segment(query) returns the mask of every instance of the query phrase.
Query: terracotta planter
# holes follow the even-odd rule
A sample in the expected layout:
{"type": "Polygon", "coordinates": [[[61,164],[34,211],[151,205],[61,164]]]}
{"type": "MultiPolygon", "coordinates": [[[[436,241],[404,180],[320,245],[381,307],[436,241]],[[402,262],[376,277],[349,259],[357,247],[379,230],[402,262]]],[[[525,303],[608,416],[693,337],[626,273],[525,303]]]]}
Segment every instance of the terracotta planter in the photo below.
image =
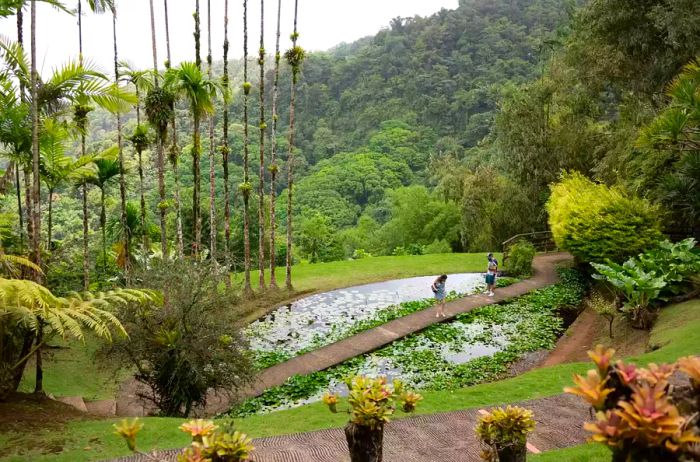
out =
{"type": "Polygon", "coordinates": [[[383,426],[375,429],[350,423],[345,426],[345,433],[348,445],[351,462],[382,462],[383,454],[383,426]]]}

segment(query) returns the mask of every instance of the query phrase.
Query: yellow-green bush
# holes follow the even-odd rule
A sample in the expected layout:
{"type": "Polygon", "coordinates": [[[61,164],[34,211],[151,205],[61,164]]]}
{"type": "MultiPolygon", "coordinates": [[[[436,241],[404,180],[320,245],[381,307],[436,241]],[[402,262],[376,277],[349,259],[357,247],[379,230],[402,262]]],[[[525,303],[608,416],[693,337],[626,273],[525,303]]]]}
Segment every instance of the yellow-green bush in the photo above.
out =
{"type": "Polygon", "coordinates": [[[660,223],[660,210],[645,199],[628,196],[618,189],[595,183],[575,171],[564,175],[559,183],[554,184],[551,188],[551,196],[547,204],[550,226],[555,241],[559,248],[566,249],[581,261],[588,262],[600,262],[609,259],[620,262],[631,256],[636,255],[661,240],[660,223]]]}

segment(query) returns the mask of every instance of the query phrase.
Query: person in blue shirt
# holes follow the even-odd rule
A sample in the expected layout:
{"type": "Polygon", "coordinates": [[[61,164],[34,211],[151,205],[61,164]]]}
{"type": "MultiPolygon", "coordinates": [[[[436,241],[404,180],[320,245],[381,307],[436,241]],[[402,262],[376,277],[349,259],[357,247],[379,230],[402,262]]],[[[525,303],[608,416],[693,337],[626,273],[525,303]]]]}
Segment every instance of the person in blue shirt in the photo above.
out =
{"type": "Polygon", "coordinates": [[[436,307],[436,317],[446,317],[444,312],[445,308],[446,286],[447,275],[443,274],[436,279],[433,283],[431,287],[437,302],[436,307]]]}
{"type": "Polygon", "coordinates": [[[487,272],[485,277],[485,281],[487,285],[488,296],[494,296],[496,287],[496,279],[498,271],[498,262],[493,255],[493,253],[489,253],[487,256],[488,262],[487,268],[487,272]]]}

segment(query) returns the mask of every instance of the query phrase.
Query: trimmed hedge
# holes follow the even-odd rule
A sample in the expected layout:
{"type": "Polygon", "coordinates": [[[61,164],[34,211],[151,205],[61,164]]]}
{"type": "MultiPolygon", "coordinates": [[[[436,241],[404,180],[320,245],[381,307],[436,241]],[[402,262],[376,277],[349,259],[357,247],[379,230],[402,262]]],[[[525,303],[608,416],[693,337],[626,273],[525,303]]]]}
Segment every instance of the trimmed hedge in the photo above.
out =
{"type": "Polygon", "coordinates": [[[577,172],[565,173],[560,182],[551,186],[551,195],[547,205],[550,226],[555,241],[558,247],[569,251],[578,259],[585,262],[603,262],[609,259],[616,262],[621,262],[655,245],[662,239],[659,208],[644,199],[626,195],[619,189],[595,183],[577,172]]]}

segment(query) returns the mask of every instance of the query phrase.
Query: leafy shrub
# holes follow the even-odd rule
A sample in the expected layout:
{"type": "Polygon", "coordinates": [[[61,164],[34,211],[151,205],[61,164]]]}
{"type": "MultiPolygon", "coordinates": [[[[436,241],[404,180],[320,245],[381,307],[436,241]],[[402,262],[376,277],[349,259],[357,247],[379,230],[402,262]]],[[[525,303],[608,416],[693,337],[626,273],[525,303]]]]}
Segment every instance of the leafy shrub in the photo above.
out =
{"type": "Polygon", "coordinates": [[[119,316],[130,338],[116,343],[104,352],[110,360],[136,371],[135,378],[149,388],[150,392],[141,397],[152,402],[166,416],[187,416],[194,406],[205,406],[208,392],[213,389],[234,392],[251,380],[252,366],[246,344],[237,327],[235,289],[226,289],[216,269],[211,265],[186,261],[169,261],[153,260],[152,267],[136,276],[146,285],[160,289],[164,294],[164,307],[129,308],[122,310],[119,316]]]}
{"type": "Polygon", "coordinates": [[[532,275],[532,262],[536,253],[536,249],[530,242],[524,241],[519,241],[511,247],[508,253],[508,257],[507,268],[510,275],[519,277],[532,275]]]}
{"type": "Polygon", "coordinates": [[[430,245],[425,246],[424,251],[425,254],[439,254],[452,253],[452,248],[449,243],[445,240],[434,240],[430,245]]]}
{"type": "Polygon", "coordinates": [[[585,262],[602,262],[609,259],[618,263],[651,247],[661,239],[659,209],[644,199],[626,196],[621,190],[592,182],[579,173],[570,173],[564,175],[560,182],[552,186],[550,199],[547,204],[550,226],[555,241],[558,247],[569,251],[578,259],[585,262]]]}
{"type": "Polygon", "coordinates": [[[365,249],[358,248],[353,252],[352,259],[355,260],[367,258],[372,257],[372,254],[364,250],[365,249]]]}
{"type": "Polygon", "coordinates": [[[653,303],[684,291],[693,283],[691,279],[700,272],[700,254],[695,248],[695,239],[688,239],[677,244],[673,244],[667,241],[660,243],[658,247],[641,254],[636,258],[630,258],[622,266],[611,262],[607,264],[591,263],[598,273],[592,277],[608,282],[624,298],[625,306],[623,310],[638,327],[648,328],[653,318],[653,303]]]}
{"type": "Polygon", "coordinates": [[[589,354],[597,369],[588,371],[586,378],[576,375],[574,379],[577,386],[565,388],[566,392],[579,396],[588,402],[596,412],[596,422],[584,424],[584,428],[592,434],[592,440],[603,444],[613,452],[613,461],[676,462],[698,460],[697,445],[700,441],[700,429],[696,418],[700,394],[700,357],[682,358],[674,365],[659,365],[651,364],[645,369],[618,361],[613,363],[614,350],[599,346],[589,354]],[[680,370],[690,377],[690,387],[670,387],[669,380],[676,370],[680,370]]]}
{"type": "Polygon", "coordinates": [[[534,430],[535,424],[532,411],[517,407],[496,408],[480,418],[475,430],[480,439],[489,448],[482,453],[482,459],[495,462],[505,462],[525,459],[517,457],[525,453],[527,435],[534,430]]]}
{"type": "MultiPolygon", "coordinates": [[[[183,424],[178,428],[192,437],[191,445],[182,452],[177,458],[177,462],[242,462],[247,460],[251,452],[255,449],[252,444],[252,440],[246,435],[233,429],[232,425],[225,425],[221,429],[210,420],[196,419],[183,424]]],[[[144,425],[137,419],[131,421],[125,419],[119,424],[114,425],[117,435],[121,436],[125,441],[129,450],[144,457],[148,460],[156,462],[162,462],[163,460],[154,455],[144,454],[137,449],[137,437],[144,425]]]]}
{"type": "Polygon", "coordinates": [[[425,252],[425,247],[418,244],[411,244],[407,246],[399,246],[394,248],[392,252],[392,256],[396,256],[419,255],[423,255],[425,252]]]}

